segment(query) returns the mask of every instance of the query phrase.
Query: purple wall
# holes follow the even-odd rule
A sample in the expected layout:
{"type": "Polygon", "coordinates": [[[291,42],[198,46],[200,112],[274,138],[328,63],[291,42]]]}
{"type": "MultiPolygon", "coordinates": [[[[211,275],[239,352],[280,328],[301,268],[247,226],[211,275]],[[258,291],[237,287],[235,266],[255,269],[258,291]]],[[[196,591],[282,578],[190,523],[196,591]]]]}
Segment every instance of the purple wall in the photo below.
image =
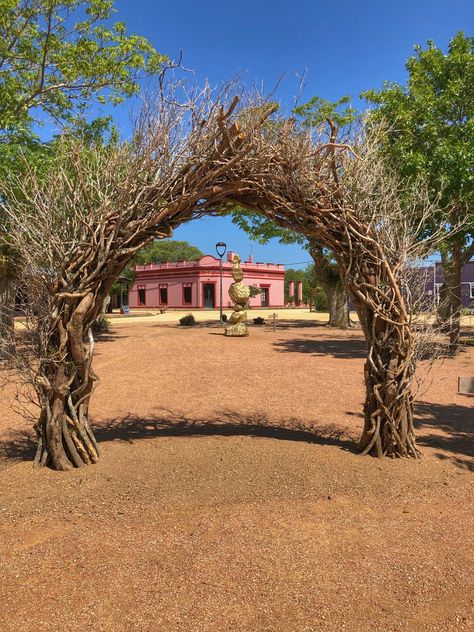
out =
{"type": "MultiPolygon", "coordinates": [[[[463,307],[467,307],[474,303],[474,260],[472,260],[463,267],[461,275],[461,299],[463,307]]],[[[435,299],[437,299],[440,286],[444,283],[444,277],[441,262],[435,262],[432,266],[426,269],[425,284],[426,292],[427,296],[432,297],[434,292],[435,299]]]]}

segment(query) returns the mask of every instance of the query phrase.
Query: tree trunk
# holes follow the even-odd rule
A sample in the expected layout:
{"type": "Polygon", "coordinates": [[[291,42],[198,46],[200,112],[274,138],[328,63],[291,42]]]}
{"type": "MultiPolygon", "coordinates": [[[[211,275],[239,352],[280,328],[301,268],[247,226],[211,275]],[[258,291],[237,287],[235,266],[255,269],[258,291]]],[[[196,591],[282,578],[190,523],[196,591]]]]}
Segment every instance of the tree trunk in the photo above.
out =
{"type": "Polygon", "coordinates": [[[409,456],[416,458],[419,453],[416,447],[413,414],[412,384],[415,368],[414,347],[412,334],[402,295],[388,264],[383,260],[371,265],[365,261],[367,251],[363,251],[357,263],[355,256],[349,263],[344,261],[340,264],[357,311],[368,347],[368,354],[364,369],[366,396],[364,407],[364,426],[359,445],[361,453],[376,456],[404,457],[409,456]]]}
{"type": "MultiPolygon", "coordinates": [[[[362,454],[371,454],[378,457],[386,456],[397,457],[407,456],[418,457],[418,452],[416,448],[413,418],[413,403],[411,391],[411,385],[414,371],[411,360],[411,340],[400,341],[399,331],[389,326],[375,333],[373,328],[365,333],[368,341],[368,356],[364,368],[364,374],[366,389],[366,400],[364,406],[364,428],[358,445],[362,454]]],[[[379,320],[377,316],[372,315],[371,319],[379,320]]]]}
{"type": "Polygon", "coordinates": [[[14,279],[7,275],[3,275],[0,267],[0,359],[7,358],[14,350],[14,339],[13,332],[14,324],[15,290],[16,288],[14,279]]]}
{"type": "Polygon", "coordinates": [[[314,262],[315,276],[317,282],[322,288],[326,296],[329,310],[329,319],[328,326],[343,329],[350,328],[352,324],[350,319],[348,295],[340,276],[337,262],[334,261],[333,257],[330,253],[319,241],[314,238],[310,238],[309,241],[310,246],[309,250],[314,262]]]}
{"type": "Polygon", "coordinates": [[[35,461],[36,465],[48,466],[63,471],[97,462],[99,455],[98,445],[89,425],[89,402],[97,377],[92,368],[94,346],[91,325],[101,308],[103,299],[97,299],[97,295],[91,292],[61,309],[62,317],[56,319],[54,328],[48,344],[57,349],[55,357],[46,359],[38,380],[38,388],[41,404],[41,413],[36,426],[38,445],[35,461]]]}
{"type": "Polygon", "coordinates": [[[329,315],[329,319],[328,326],[331,327],[343,329],[350,328],[352,324],[350,319],[348,295],[343,285],[340,282],[332,287],[326,287],[322,285],[328,299],[329,315]]]}
{"type": "Polygon", "coordinates": [[[454,355],[458,353],[460,348],[460,339],[461,317],[462,304],[461,293],[461,278],[463,261],[461,249],[456,244],[449,255],[442,254],[442,259],[444,282],[440,290],[439,303],[437,313],[437,319],[440,330],[449,335],[449,344],[451,353],[454,355]]]}

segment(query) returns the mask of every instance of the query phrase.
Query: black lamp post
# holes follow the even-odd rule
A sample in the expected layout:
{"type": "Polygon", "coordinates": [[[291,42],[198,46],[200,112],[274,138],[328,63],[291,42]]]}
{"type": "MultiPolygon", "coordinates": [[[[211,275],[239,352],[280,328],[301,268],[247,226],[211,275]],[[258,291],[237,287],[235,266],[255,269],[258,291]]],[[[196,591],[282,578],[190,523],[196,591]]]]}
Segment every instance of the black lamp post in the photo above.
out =
{"type": "Polygon", "coordinates": [[[222,302],[223,304],[222,285],[222,259],[226,252],[226,244],[223,242],[218,242],[215,247],[218,255],[220,259],[220,322],[223,323],[223,307],[222,302]]]}

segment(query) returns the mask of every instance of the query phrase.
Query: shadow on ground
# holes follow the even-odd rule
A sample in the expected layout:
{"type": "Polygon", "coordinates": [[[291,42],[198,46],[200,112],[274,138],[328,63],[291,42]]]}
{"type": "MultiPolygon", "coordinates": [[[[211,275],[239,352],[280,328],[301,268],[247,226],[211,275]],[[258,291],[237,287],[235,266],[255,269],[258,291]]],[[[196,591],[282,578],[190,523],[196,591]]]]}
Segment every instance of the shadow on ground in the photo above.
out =
{"type": "Polygon", "coordinates": [[[367,355],[366,344],[364,340],[357,338],[332,338],[315,340],[309,337],[307,338],[295,338],[288,340],[281,340],[274,343],[275,349],[279,352],[304,353],[310,354],[316,356],[325,356],[329,355],[339,359],[365,359],[367,355]]]}
{"type": "MultiPolygon", "coordinates": [[[[99,442],[130,442],[157,437],[250,436],[289,441],[300,441],[314,444],[335,446],[355,453],[357,449],[357,437],[338,425],[312,426],[297,418],[286,420],[272,420],[266,415],[257,413],[246,415],[230,410],[221,411],[212,417],[197,418],[179,414],[170,410],[163,410],[159,414],[145,418],[131,415],[92,423],[94,432],[99,442]]],[[[434,453],[436,457],[443,460],[450,460],[460,468],[474,470],[474,420],[473,407],[453,404],[447,405],[418,402],[415,407],[417,429],[423,431],[417,435],[420,448],[427,447],[443,451],[434,453]]],[[[0,445],[0,466],[21,460],[33,460],[36,442],[33,431],[23,429],[10,434],[0,445]]]]}
{"type": "MultiPolygon", "coordinates": [[[[275,327],[276,331],[280,330],[284,330],[304,328],[327,328],[327,323],[322,321],[316,320],[280,320],[276,319],[275,327]]],[[[264,325],[254,325],[257,327],[263,327],[273,329],[272,317],[266,317],[264,325]]],[[[249,322],[253,327],[252,318],[253,317],[249,317],[249,322]]]]}
{"type": "MultiPolygon", "coordinates": [[[[281,422],[272,421],[264,414],[245,415],[231,410],[225,410],[218,413],[213,417],[200,418],[184,416],[169,410],[163,410],[161,414],[144,418],[130,414],[126,416],[92,423],[94,434],[99,442],[119,441],[132,443],[139,440],[159,437],[206,436],[250,436],[289,441],[299,441],[316,444],[336,446],[347,451],[356,452],[356,440],[342,428],[335,425],[329,425],[313,427],[296,418],[281,422]]],[[[10,435],[0,446],[0,464],[22,460],[33,460],[36,444],[33,432],[19,431],[10,435]]]]}
{"type": "Polygon", "coordinates": [[[102,421],[94,425],[94,432],[99,441],[133,441],[145,438],[164,436],[250,436],[331,445],[347,450],[355,450],[354,439],[342,428],[336,425],[310,426],[302,420],[295,418],[283,422],[270,420],[267,415],[257,413],[246,415],[230,410],[221,411],[211,418],[199,418],[180,415],[169,410],[164,410],[161,415],[143,418],[132,415],[126,417],[102,421]]]}
{"type": "Polygon", "coordinates": [[[29,430],[17,430],[9,434],[7,438],[0,442],[0,469],[3,465],[22,460],[28,461],[34,459],[36,447],[36,438],[33,429],[29,430]]]}
{"type": "Polygon", "coordinates": [[[415,407],[415,427],[424,431],[417,439],[419,445],[454,453],[456,457],[440,453],[436,454],[437,458],[444,459],[450,459],[457,465],[466,469],[474,470],[474,411],[473,405],[443,404],[436,404],[425,402],[416,402],[415,407]],[[427,430],[434,430],[428,434],[427,430]]]}

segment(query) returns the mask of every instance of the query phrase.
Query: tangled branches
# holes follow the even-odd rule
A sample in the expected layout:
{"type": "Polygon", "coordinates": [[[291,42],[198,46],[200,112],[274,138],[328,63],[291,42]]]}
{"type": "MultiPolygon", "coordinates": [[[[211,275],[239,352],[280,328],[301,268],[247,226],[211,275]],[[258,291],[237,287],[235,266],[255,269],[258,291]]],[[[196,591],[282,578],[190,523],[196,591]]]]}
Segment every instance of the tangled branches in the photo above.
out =
{"type": "Polygon", "coordinates": [[[94,343],[91,328],[114,281],[139,248],[152,239],[171,236],[174,227],[199,216],[225,211],[237,204],[272,218],[279,224],[325,243],[335,253],[346,284],[359,313],[367,343],[365,425],[360,449],[378,455],[417,456],[413,426],[411,384],[414,370],[413,341],[409,316],[398,280],[400,269],[389,245],[387,252],[380,238],[379,220],[369,218],[363,207],[367,196],[352,153],[332,146],[316,146],[308,132],[298,130],[293,121],[269,121],[274,108],[261,99],[240,99],[228,88],[214,98],[209,88],[189,94],[182,87],[171,84],[164,88],[152,106],[143,108],[131,143],[97,149],[64,142],[58,149],[56,160],[45,178],[30,170],[22,181],[2,183],[6,201],[3,205],[10,244],[18,254],[18,276],[27,293],[26,345],[34,367],[32,382],[42,411],[36,426],[38,437],[37,463],[64,470],[96,462],[100,452],[89,426],[89,403],[97,378],[92,366],[94,343]]]}

